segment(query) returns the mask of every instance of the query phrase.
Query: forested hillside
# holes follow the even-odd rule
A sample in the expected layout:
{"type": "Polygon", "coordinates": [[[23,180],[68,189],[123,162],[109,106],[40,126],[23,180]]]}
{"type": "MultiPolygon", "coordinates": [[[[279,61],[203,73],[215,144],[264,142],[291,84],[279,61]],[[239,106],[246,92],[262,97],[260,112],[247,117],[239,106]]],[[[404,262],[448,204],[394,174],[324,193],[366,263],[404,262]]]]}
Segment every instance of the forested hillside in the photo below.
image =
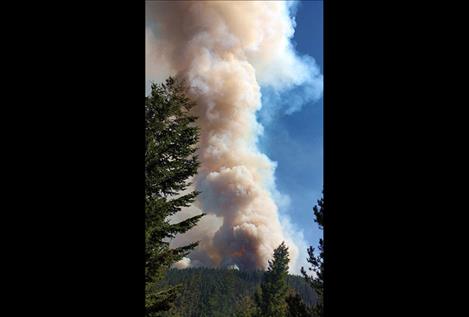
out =
{"type": "MultiPolygon", "coordinates": [[[[163,316],[200,317],[207,316],[219,317],[242,316],[243,311],[252,302],[255,290],[260,285],[263,273],[260,271],[243,271],[232,269],[189,268],[191,269],[178,270],[174,269],[168,271],[165,278],[161,283],[165,285],[181,285],[180,295],[176,301],[175,309],[163,316]]],[[[290,275],[288,277],[288,285],[295,291],[296,291],[307,305],[311,305],[315,303],[316,299],[316,295],[309,285],[305,282],[303,277],[290,275]]]]}

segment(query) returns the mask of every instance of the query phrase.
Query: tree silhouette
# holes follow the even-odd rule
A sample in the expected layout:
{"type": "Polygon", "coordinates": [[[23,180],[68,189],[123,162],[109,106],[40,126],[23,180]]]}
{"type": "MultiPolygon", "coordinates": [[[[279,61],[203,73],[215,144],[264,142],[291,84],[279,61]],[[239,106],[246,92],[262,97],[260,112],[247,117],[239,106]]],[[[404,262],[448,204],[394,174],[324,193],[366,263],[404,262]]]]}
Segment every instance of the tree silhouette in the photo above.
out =
{"type": "Polygon", "coordinates": [[[270,260],[268,269],[264,274],[260,289],[260,294],[256,295],[256,300],[259,310],[260,316],[265,317],[275,316],[282,317],[287,315],[287,307],[286,298],[288,290],[288,286],[287,282],[289,257],[288,248],[283,241],[274,251],[273,260],[270,260]]]}
{"type": "MultiPolygon", "coordinates": [[[[319,255],[316,256],[314,252],[316,250],[311,246],[307,249],[308,255],[307,261],[311,265],[307,270],[314,272],[309,276],[303,267],[301,268],[301,272],[304,277],[309,284],[316,292],[318,296],[318,302],[315,307],[314,311],[317,316],[323,316],[323,296],[324,284],[323,280],[324,274],[324,242],[321,237],[318,248],[319,250],[319,255]]],[[[313,210],[316,222],[321,230],[323,230],[324,203],[324,197],[317,201],[318,204],[314,206],[313,210]]]]}
{"type": "Polygon", "coordinates": [[[171,223],[169,217],[180,211],[182,207],[188,207],[194,200],[198,193],[194,191],[185,194],[181,194],[190,184],[187,179],[196,174],[199,164],[197,159],[195,145],[198,140],[198,129],[195,125],[196,118],[190,115],[190,110],[194,105],[185,94],[185,89],[183,84],[169,77],[164,84],[153,84],[151,88],[151,95],[145,98],[145,306],[146,316],[159,316],[161,312],[169,310],[176,297],[178,289],[176,286],[163,287],[158,284],[172,264],[181,259],[197,246],[197,242],[182,247],[171,249],[168,242],[177,235],[185,232],[195,226],[203,214],[189,218],[177,223],[171,223]]]}

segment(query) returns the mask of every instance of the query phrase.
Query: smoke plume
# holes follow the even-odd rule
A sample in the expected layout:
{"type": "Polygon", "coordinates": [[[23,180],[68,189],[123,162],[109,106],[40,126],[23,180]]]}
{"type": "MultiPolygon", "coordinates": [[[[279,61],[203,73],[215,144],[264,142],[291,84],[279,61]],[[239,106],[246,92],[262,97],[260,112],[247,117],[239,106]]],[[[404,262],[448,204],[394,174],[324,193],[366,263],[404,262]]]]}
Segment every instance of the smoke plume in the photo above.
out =
{"type": "Polygon", "coordinates": [[[174,241],[174,245],[183,244],[187,241],[201,240],[200,246],[175,267],[199,266],[234,266],[244,269],[264,269],[277,246],[284,240],[289,247],[293,266],[298,256],[298,244],[305,245],[303,241],[296,241],[290,225],[282,226],[278,208],[272,193],[276,191],[274,177],[275,163],[257,149],[256,142],[263,130],[256,117],[256,113],[261,107],[261,86],[269,90],[273,96],[296,89],[300,92],[286,110],[287,114],[299,110],[305,101],[320,97],[322,90],[322,77],[311,57],[298,57],[291,43],[294,32],[295,22],[291,15],[294,2],[268,1],[264,2],[242,1],[159,1],[147,3],[146,12],[146,74],[149,79],[160,82],[170,75],[185,79],[189,87],[189,93],[197,105],[195,109],[201,131],[199,147],[199,157],[201,164],[195,183],[196,189],[202,192],[197,205],[190,208],[177,217],[186,217],[202,210],[208,213],[196,228],[174,241]]]}

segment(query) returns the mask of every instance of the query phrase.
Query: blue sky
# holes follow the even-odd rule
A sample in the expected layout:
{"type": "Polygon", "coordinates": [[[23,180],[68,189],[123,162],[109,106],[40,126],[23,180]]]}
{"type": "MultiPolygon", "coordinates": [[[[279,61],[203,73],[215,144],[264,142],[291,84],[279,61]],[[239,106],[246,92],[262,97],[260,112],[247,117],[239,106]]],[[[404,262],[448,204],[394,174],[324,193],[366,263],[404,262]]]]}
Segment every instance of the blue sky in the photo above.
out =
{"type": "MultiPolygon", "coordinates": [[[[281,193],[289,196],[290,203],[286,211],[290,216],[293,224],[303,230],[305,239],[308,245],[316,246],[322,233],[314,222],[312,208],[320,197],[323,186],[323,97],[317,101],[308,103],[303,106],[301,110],[288,115],[284,114],[276,116],[269,123],[262,118],[262,108],[258,115],[259,119],[264,126],[264,134],[259,140],[259,146],[272,160],[278,163],[275,173],[277,188],[281,193]]],[[[314,58],[323,74],[323,1],[304,1],[298,4],[296,16],[296,26],[294,39],[295,47],[299,55],[308,55],[314,58]]],[[[282,98],[288,99],[288,94],[283,94],[282,98]]]]}

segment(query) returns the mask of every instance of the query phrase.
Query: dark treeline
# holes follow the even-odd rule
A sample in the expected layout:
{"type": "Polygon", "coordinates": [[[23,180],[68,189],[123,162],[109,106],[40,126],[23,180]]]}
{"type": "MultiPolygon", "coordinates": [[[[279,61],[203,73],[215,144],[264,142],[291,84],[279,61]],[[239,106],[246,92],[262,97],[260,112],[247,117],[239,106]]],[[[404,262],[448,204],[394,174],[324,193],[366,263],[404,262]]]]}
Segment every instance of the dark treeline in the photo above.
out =
{"type": "MultiPolygon", "coordinates": [[[[172,311],[165,314],[164,316],[221,316],[243,316],[244,311],[254,304],[253,299],[255,293],[262,281],[263,275],[263,271],[243,271],[231,269],[189,268],[184,270],[170,269],[162,282],[162,286],[177,285],[181,285],[181,292],[172,311]]],[[[301,276],[289,275],[287,278],[287,283],[290,289],[299,295],[302,300],[306,305],[311,306],[316,303],[317,296],[301,276]]]]}

